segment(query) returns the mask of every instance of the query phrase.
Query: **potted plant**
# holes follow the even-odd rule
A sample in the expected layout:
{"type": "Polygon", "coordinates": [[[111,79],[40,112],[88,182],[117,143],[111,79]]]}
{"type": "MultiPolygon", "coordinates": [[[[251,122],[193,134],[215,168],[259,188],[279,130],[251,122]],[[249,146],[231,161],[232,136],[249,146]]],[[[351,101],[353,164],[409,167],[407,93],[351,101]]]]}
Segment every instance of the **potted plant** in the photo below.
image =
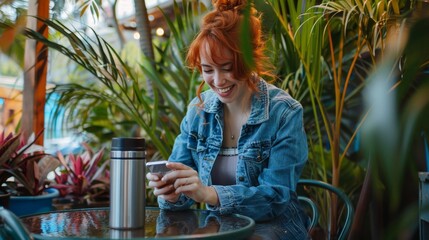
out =
{"type": "Polygon", "coordinates": [[[4,131],[0,134],[0,192],[11,196],[7,204],[8,208],[18,216],[52,210],[52,199],[59,195],[57,190],[48,188],[48,181],[47,175],[59,166],[59,162],[55,157],[45,153],[43,147],[35,144],[35,141],[41,136],[42,132],[36,135],[33,133],[26,142],[20,133],[16,134],[10,133],[6,135],[4,131]],[[27,201],[30,201],[30,205],[27,205],[27,201]],[[40,206],[36,205],[40,202],[40,206]]]}
{"type": "Polygon", "coordinates": [[[84,149],[83,153],[75,155],[71,153],[65,156],[60,152],[57,154],[61,164],[59,173],[55,172],[55,182],[51,186],[59,190],[60,194],[60,198],[55,199],[54,205],[57,209],[78,208],[83,207],[100,206],[108,205],[110,184],[109,173],[107,168],[108,160],[102,163],[104,152],[104,147],[97,152],[93,151],[89,145],[83,142],[84,149]]]}

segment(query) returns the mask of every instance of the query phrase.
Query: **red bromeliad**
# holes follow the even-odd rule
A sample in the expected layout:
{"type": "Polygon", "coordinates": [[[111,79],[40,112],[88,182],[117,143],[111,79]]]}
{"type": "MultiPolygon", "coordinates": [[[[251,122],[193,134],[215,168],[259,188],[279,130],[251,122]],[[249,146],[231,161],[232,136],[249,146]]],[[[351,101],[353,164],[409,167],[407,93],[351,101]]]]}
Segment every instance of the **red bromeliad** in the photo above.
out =
{"type": "Polygon", "coordinates": [[[100,166],[99,165],[104,153],[104,148],[95,153],[91,149],[87,144],[83,143],[85,150],[82,154],[75,155],[71,153],[65,157],[60,151],[58,156],[63,168],[58,175],[57,172],[55,178],[56,183],[53,187],[57,188],[60,192],[60,196],[71,196],[77,198],[87,197],[91,194],[91,190],[95,190],[96,187],[106,191],[106,186],[108,182],[108,176],[106,170],[107,161],[100,166]]]}
{"type": "Polygon", "coordinates": [[[45,153],[43,147],[35,144],[35,141],[42,135],[42,131],[36,135],[33,133],[26,142],[20,133],[14,135],[12,132],[7,135],[3,131],[0,136],[0,187],[5,191],[9,192],[13,195],[40,195],[47,186],[47,175],[59,166],[59,161],[54,157],[45,153]]]}

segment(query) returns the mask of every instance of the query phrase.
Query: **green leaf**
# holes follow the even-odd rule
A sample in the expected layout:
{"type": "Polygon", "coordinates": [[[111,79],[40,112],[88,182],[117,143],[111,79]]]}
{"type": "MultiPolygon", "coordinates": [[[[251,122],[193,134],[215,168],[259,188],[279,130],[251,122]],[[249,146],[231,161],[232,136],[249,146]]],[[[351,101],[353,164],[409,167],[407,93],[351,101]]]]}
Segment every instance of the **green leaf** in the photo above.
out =
{"type": "Polygon", "coordinates": [[[252,39],[250,27],[250,17],[251,3],[249,0],[246,7],[243,12],[243,20],[240,26],[240,32],[239,36],[240,45],[239,45],[241,53],[243,54],[244,61],[249,69],[253,69],[255,65],[253,54],[252,39]]]}

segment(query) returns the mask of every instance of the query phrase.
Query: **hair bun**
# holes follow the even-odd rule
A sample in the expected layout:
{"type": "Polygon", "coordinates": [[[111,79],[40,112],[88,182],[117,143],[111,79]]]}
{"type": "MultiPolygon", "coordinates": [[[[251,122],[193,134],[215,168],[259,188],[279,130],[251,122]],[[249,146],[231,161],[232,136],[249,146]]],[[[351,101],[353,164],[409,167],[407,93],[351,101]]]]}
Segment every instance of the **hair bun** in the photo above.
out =
{"type": "Polygon", "coordinates": [[[246,7],[246,0],[212,0],[212,3],[216,10],[221,11],[235,10],[240,11],[246,7]]]}

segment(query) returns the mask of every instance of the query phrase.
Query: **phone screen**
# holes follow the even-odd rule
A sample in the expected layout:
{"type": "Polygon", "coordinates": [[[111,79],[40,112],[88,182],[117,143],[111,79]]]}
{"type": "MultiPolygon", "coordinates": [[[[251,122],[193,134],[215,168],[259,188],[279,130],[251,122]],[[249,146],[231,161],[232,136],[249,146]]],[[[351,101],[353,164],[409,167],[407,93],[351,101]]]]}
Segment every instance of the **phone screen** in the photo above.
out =
{"type": "Polygon", "coordinates": [[[164,160],[162,161],[147,162],[146,165],[149,171],[153,174],[164,175],[168,172],[172,170],[168,168],[167,169],[166,164],[169,161],[164,160]]]}

